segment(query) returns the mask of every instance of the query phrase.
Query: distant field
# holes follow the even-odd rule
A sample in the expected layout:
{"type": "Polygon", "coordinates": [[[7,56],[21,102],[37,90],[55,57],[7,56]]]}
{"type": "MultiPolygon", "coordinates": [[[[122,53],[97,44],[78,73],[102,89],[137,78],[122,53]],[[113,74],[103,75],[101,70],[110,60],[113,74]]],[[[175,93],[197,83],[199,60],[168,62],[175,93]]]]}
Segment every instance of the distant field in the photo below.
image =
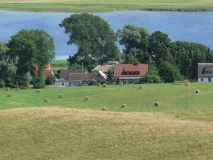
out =
{"type": "Polygon", "coordinates": [[[129,1],[125,0],[107,0],[109,1],[103,0],[42,0],[44,1],[38,0],[0,0],[0,9],[9,10],[20,10],[29,11],[42,12],[44,11],[49,12],[53,11],[60,12],[104,12],[108,11],[129,10],[148,10],[181,11],[208,11],[213,10],[213,1],[211,0],[155,0],[133,0],[129,1]]]}
{"type": "Polygon", "coordinates": [[[42,89],[37,94],[35,89],[29,89],[17,91],[15,90],[5,91],[5,89],[0,89],[1,96],[0,97],[0,159],[102,159],[176,159],[213,159],[213,149],[212,145],[213,127],[213,83],[193,83],[189,86],[185,86],[184,83],[175,83],[171,84],[144,84],[144,89],[138,89],[140,85],[109,85],[105,88],[96,86],[57,88],[42,89]],[[105,112],[101,111],[102,107],[107,107],[108,111],[105,112]],[[90,97],[90,101],[83,101],[86,96],[90,97]],[[121,104],[127,104],[127,108],[121,108],[121,104]],[[201,94],[194,93],[197,89],[201,90],[201,94]],[[159,102],[160,106],[154,106],[154,102],[159,102]],[[60,94],[64,94],[64,98],[58,98],[60,94]],[[12,94],[12,97],[7,97],[8,92],[12,94]],[[49,99],[49,102],[44,102],[45,97],[49,99]]]}

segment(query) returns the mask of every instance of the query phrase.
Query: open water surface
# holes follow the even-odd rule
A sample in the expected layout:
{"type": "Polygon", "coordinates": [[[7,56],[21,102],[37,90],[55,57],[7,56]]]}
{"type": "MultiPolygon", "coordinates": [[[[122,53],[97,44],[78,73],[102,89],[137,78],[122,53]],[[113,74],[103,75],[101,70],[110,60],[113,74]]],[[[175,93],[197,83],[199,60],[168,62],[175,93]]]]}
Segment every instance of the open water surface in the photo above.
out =
{"type": "MultiPolygon", "coordinates": [[[[158,30],[168,34],[171,40],[174,41],[180,40],[183,41],[194,42],[203,44],[213,49],[213,12],[181,12],[147,11],[119,11],[115,12],[92,13],[99,16],[109,23],[112,29],[116,32],[119,28],[123,28],[125,24],[134,24],[148,29],[150,34],[158,30]]],[[[66,45],[69,38],[67,34],[64,33],[64,28],[59,27],[59,25],[63,19],[75,13],[48,12],[44,12],[40,13],[36,12],[5,11],[0,10],[0,41],[9,41],[10,37],[15,34],[19,31],[23,29],[43,29],[53,37],[55,42],[56,48],[56,59],[66,59],[70,55],[74,55],[77,51],[77,47],[73,45],[66,45]]],[[[123,48],[119,45],[120,49],[123,48]]]]}

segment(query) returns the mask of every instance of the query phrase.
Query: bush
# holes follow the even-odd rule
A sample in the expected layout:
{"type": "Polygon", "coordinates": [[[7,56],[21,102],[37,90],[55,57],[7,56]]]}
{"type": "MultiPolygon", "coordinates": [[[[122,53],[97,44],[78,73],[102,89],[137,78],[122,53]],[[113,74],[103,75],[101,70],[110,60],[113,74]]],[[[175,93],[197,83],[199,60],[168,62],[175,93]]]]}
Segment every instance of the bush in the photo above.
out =
{"type": "Polygon", "coordinates": [[[48,85],[55,84],[56,80],[57,79],[53,76],[52,75],[48,75],[47,79],[45,80],[45,84],[48,85]]]}
{"type": "Polygon", "coordinates": [[[105,82],[105,84],[108,84],[106,80],[104,80],[100,82],[102,86],[105,82]]]}
{"type": "Polygon", "coordinates": [[[34,87],[35,88],[39,89],[40,88],[44,88],[45,86],[45,82],[43,77],[36,77],[38,78],[34,77],[33,76],[32,83],[34,87]]]}
{"type": "Polygon", "coordinates": [[[160,77],[159,75],[153,75],[147,74],[143,76],[142,76],[140,80],[140,83],[160,83],[161,82],[160,77]]]}
{"type": "Polygon", "coordinates": [[[91,86],[92,85],[96,85],[97,83],[97,81],[95,80],[91,80],[88,85],[91,86]]]}
{"type": "Polygon", "coordinates": [[[5,83],[4,80],[1,79],[0,82],[0,87],[3,87],[1,88],[5,87],[5,83]]]}

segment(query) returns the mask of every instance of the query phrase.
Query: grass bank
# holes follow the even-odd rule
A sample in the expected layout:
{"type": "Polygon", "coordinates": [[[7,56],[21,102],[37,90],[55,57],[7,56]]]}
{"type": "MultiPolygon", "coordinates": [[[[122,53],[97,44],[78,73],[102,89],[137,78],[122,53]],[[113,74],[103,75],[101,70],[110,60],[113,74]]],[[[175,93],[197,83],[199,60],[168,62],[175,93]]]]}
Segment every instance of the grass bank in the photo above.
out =
{"type": "Polygon", "coordinates": [[[203,1],[197,0],[157,0],[159,1],[153,0],[133,0],[129,1],[123,0],[115,0],[117,1],[109,0],[108,1],[102,0],[84,0],[72,1],[68,0],[64,1],[56,0],[45,0],[41,1],[33,0],[0,0],[0,9],[16,11],[22,11],[45,12],[104,12],[124,10],[140,10],[163,11],[213,11],[213,2],[209,0],[201,0],[203,1]]]}
{"type": "Polygon", "coordinates": [[[103,112],[99,111],[58,108],[47,107],[45,108],[35,108],[0,110],[0,142],[1,146],[0,153],[0,159],[6,159],[10,160],[17,159],[125,159],[123,160],[135,159],[213,159],[212,153],[213,149],[212,145],[213,141],[212,137],[213,129],[212,123],[203,122],[188,120],[181,120],[173,118],[171,116],[158,113],[143,113],[135,112],[131,113],[111,112],[103,112]]]}

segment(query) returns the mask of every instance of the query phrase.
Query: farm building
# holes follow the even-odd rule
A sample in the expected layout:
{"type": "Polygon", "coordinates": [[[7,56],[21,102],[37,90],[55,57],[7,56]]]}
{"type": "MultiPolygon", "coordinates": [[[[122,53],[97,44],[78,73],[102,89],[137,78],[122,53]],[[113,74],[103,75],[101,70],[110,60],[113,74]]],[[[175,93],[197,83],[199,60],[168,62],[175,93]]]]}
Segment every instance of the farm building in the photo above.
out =
{"type": "Polygon", "coordinates": [[[213,82],[213,63],[198,63],[198,82],[213,82]]]}

